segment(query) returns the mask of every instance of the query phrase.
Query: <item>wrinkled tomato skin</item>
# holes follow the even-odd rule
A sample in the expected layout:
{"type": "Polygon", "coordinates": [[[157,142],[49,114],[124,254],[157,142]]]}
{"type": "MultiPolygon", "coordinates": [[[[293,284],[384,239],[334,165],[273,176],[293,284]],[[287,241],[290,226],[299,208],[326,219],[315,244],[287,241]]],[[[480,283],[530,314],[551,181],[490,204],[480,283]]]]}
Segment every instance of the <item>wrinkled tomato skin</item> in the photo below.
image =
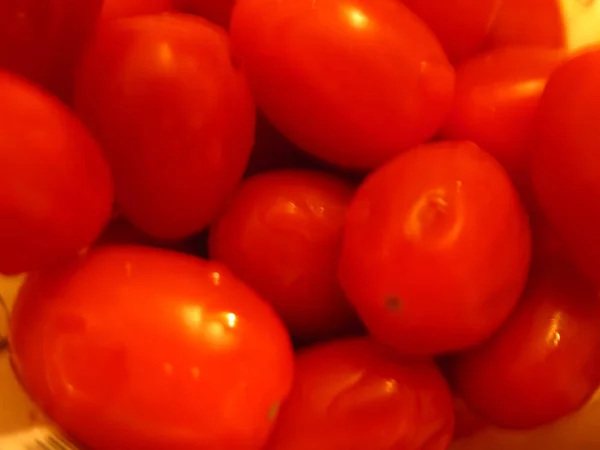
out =
{"type": "Polygon", "coordinates": [[[230,202],[225,212],[212,226],[209,243],[211,257],[222,262],[272,304],[296,340],[306,342],[339,336],[358,328],[358,319],[345,297],[337,279],[337,268],[347,208],[354,192],[352,185],[332,175],[318,172],[298,170],[281,170],[254,176],[243,182],[230,202]]]}
{"type": "Polygon", "coordinates": [[[508,47],[491,51],[474,57],[457,68],[456,94],[453,108],[441,134],[448,139],[471,140],[490,153],[503,165],[517,185],[522,189],[528,186],[529,160],[534,119],[538,103],[548,78],[563,59],[563,53],[557,50],[529,47],[508,47]]]}
{"type": "Polygon", "coordinates": [[[81,51],[89,36],[100,13],[102,0],[11,0],[0,2],[0,67],[25,77],[49,89],[66,100],[70,99],[72,87],[72,74],[81,51]]]}
{"type": "Polygon", "coordinates": [[[0,181],[0,274],[14,274],[36,269],[74,255],[96,239],[109,219],[112,211],[113,189],[109,168],[97,143],[76,117],[54,97],[19,77],[0,71],[0,166],[3,174],[0,181]]]}
{"type": "Polygon", "coordinates": [[[597,137],[597,118],[600,114],[600,50],[595,50],[573,58],[559,67],[550,78],[540,102],[536,122],[536,145],[532,153],[531,175],[534,191],[544,214],[569,253],[580,266],[596,283],[600,285],[600,233],[600,211],[591,205],[600,205],[600,148],[597,137]]]}
{"type": "Polygon", "coordinates": [[[101,20],[109,20],[119,18],[130,17],[147,14],[155,14],[172,11],[174,10],[173,0],[103,0],[101,15],[101,20]]]}
{"type": "Polygon", "coordinates": [[[405,4],[427,24],[438,38],[452,63],[458,63],[472,57],[485,45],[487,36],[495,18],[498,10],[503,0],[421,0],[404,0],[405,4]]]}
{"type": "Polygon", "coordinates": [[[236,0],[174,0],[180,10],[186,12],[196,14],[205,18],[216,24],[226,28],[230,27],[229,26],[232,11],[236,0]]]}
{"type": "Polygon", "coordinates": [[[507,174],[493,158],[471,142],[434,142],[417,147],[401,155],[370,174],[359,188],[349,208],[339,269],[341,284],[368,329],[375,337],[404,354],[438,354],[476,345],[491,335],[500,325],[517,303],[526,282],[531,256],[531,239],[527,215],[507,174]]]}
{"type": "Polygon", "coordinates": [[[454,382],[468,405],[492,424],[505,428],[529,429],[554,421],[582,407],[593,394],[600,382],[600,303],[594,286],[571,267],[563,263],[554,262],[545,266],[536,267],[522,301],[511,317],[494,337],[482,346],[458,356],[454,362],[453,371],[454,382]]]}
{"type": "Polygon", "coordinates": [[[408,148],[426,140],[435,134],[451,105],[454,81],[454,72],[436,38],[418,18],[397,0],[294,0],[239,0],[235,5],[230,29],[236,55],[247,72],[257,103],[277,128],[300,148],[328,162],[350,169],[370,169],[408,148]]]}
{"type": "Polygon", "coordinates": [[[218,450],[226,448],[262,449],[272,426],[277,406],[286,397],[292,382],[293,356],[286,330],[270,307],[249,288],[238,280],[222,265],[174,252],[135,246],[101,246],[69,265],[30,275],[17,299],[12,317],[10,338],[13,366],[27,392],[62,429],[82,444],[97,450],[127,449],[132,450],[218,450]]]}
{"type": "Polygon", "coordinates": [[[402,360],[393,353],[367,338],[355,338],[333,341],[300,351],[296,358],[296,374],[292,392],[283,407],[267,450],[417,450],[446,450],[452,437],[453,425],[452,397],[446,382],[436,366],[430,360],[402,360]]]}
{"type": "Polygon", "coordinates": [[[244,173],[254,141],[255,109],[244,75],[232,65],[227,35],[220,29],[204,20],[190,15],[172,14],[127,18],[104,22],[93,44],[85,54],[77,76],[76,109],[100,141],[114,174],[117,203],[124,216],[142,231],[152,236],[165,239],[183,238],[203,229],[219,213],[244,173]]]}

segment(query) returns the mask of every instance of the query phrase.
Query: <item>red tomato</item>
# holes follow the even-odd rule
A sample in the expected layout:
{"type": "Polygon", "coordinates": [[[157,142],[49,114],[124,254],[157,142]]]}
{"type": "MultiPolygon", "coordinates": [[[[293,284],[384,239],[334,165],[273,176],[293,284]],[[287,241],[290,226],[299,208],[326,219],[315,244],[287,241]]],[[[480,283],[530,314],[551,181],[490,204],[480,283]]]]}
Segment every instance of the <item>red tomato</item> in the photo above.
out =
{"type": "Polygon", "coordinates": [[[294,338],[304,342],[333,337],[354,330],[358,322],[339,285],[336,272],[347,208],[354,191],[353,186],[331,175],[315,172],[294,170],[269,172],[250,178],[243,182],[224,214],[212,227],[209,241],[210,255],[225,264],[237,275],[271,303],[283,319],[294,338]]]}
{"type": "Polygon", "coordinates": [[[103,5],[101,14],[101,18],[106,20],[124,17],[128,17],[147,14],[152,14],[170,11],[174,10],[173,0],[103,0],[103,5]]]}
{"type": "Polygon", "coordinates": [[[234,9],[231,25],[231,33],[236,52],[246,70],[259,105],[277,128],[301,148],[322,159],[349,168],[368,169],[376,166],[402,151],[431,137],[436,132],[451,105],[454,81],[454,73],[436,39],[420,20],[397,0],[287,0],[239,0],[234,9]]]}
{"type": "Polygon", "coordinates": [[[439,39],[447,54],[453,62],[459,62],[476,54],[483,46],[490,28],[495,18],[497,12],[503,0],[403,0],[407,5],[414,12],[429,26],[439,39]]]}
{"type": "Polygon", "coordinates": [[[550,78],[540,103],[537,118],[537,132],[538,142],[533,153],[531,164],[533,186],[542,209],[565,246],[584,270],[599,284],[600,280],[600,233],[600,208],[600,166],[597,119],[600,115],[600,49],[571,59],[557,69],[550,78]]]}
{"type": "Polygon", "coordinates": [[[476,345],[491,335],[507,317],[516,304],[526,283],[531,253],[530,231],[526,214],[516,191],[501,166],[489,155],[470,142],[440,142],[420,146],[396,158],[370,175],[359,188],[349,208],[339,271],[342,286],[372,334],[383,342],[406,354],[436,354],[476,345]]]}
{"type": "Polygon", "coordinates": [[[34,85],[7,73],[0,72],[0,165],[2,172],[0,183],[0,273],[13,274],[31,270],[73,255],[96,239],[110,218],[112,206],[112,186],[109,170],[98,145],[79,121],[57,100],[34,85]]]}
{"type": "Polygon", "coordinates": [[[296,371],[293,389],[280,414],[268,450],[444,450],[448,448],[453,432],[453,413],[452,398],[446,382],[434,364],[429,361],[400,360],[395,354],[365,338],[357,338],[326,343],[300,352],[296,359],[296,371]]]}
{"type": "Polygon", "coordinates": [[[22,75],[49,88],[68,99],[72,88],[72,73],[82,48],[100,12],[102,0],[2,0],[0,4],[0,67],[22,75]]]}
{"type": "Polygon", "coordinates": [[[136,17],[105,22],[93,46],[86,52],[78,75],[75,107],[101,141],[115,177],[117,201],[123,214],[139,229],[156,237],[169,239],[182,238],[206,227],[217,214],[234,190],[244,172],[252,147],[254,131],[255,108],[243,74],[232,65],[227,34],[202,19],[184,15],[158,15],[136,17]]]}
{"type": "Polygon", "coordinates": [[[555,420],[580,408],[593,394],[600,383],[600,304],[595,287],[566,265],[560,264],[535,269],[522,301],[514,313],[499,332],[482,346],[458,356],[454,362],[453,375],[456,384],[467,404],[492,423],[504,428],[533,428],[555,420]]]}
{"type": "Polygon", "coordinates": [[[469,408],[461,397],[455,394],[453,398],[454,402],[454,408],[455,424],[453,437],[455,441],[461,439],[465,439],[479,433],[480,432],[489,427],[488,423],[480,417],[469,408]]]}
{"type": "Polygon", "coordinates": [[[21,381],[32,397],[56,423],[75,439],[95,450],[181,450],[262,449],[270,432],[278,406],[292,387],[293,355],[285,329],[270,307],[221,265],[178,253],[146,247],[124,246],[101,246],[71,265],[30,275],[17,299],[12,316],[10,341],[14,366],[21,381]]]}
{"type": "Polygon", "coordinates": [[[175,0],[181,10],[199,15],[213,22],[226,28],[229,26],[232,10],[236,1],[237,0],[175,0]]]}
{"type": "Polygon", "coordinates": [[[553,70],[557,67],[562,59],[562,53],[556,50],[533,47],[499,48],[471,59],[457,69],[456,95],[453,109],[442,133],[445,138],[471,140],[493,155],[505,168],[519,187],[528,185],[528,167],[534,118],[537,106],[548,78],[553,70]]]}

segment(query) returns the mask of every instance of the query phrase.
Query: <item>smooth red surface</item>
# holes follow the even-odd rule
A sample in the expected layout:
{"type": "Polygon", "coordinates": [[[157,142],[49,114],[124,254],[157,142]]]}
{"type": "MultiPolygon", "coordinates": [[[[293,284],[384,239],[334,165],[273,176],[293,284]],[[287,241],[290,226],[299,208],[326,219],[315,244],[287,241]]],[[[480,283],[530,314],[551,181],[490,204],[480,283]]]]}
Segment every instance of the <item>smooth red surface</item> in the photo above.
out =
{"type": "Polygon", "coordinates": [[[600,115],[600,51],[596,50],[571,59],[556,70],[550,78],[540,103],[537,118],[537,144],[533,153],[531,166],[533,185],[543,211],[560,238],[579,264],[596,282],[600,284],[600,233],[600,210],[595,206],[600,204],[600,166],[597,119],[600,115]]]}
{"type": "Polygon", "coordinates": [[[456,350],[478,344],[498,328],[516,304],[526,283],[531,254],[531,241],[528,219],[517,193],[504,170],[491,156],[470,142],[438,142],[421,146],[399,156],[383,167],[371,173],[359,188],[349,208],[339,271],[342,286],[372,335],[404,354],[433,354],[456,350]]]}
{"type": "Polygon", "coordinates": [[[102,0],[5,0],[0,2],[0,67],[22,75],[45,86],[68,100],[71,94],[72,84],[72,72],[82,49],[99,15],[102,0]]]}
{"type": "Polygon", "coordinates": [[[492,423],[504,428],[533,428],[548,423],[577,410],[591,397],[600,383],[600,303],[595,287],[571,268],[562,263],[536,268],[522,301],[515,312],[496,335],[482,346],[457,357],[454,363],[454,381],[468,405],[492,423]]]}
{"type": "Polygon", "coordinates": [[[174,10],[173,0],[103,0],[101,16],[102,19],[107,20],[118,18],[135,16],[147,14],[155,14],[174,10]]]}
{"type": "Polygon", "coordinates": [[[528,185],[529,163],[529,154],[532,144],[533,123],[537,106],[549,76],[563,59],[563,53],[557,50],[528,47],[508,47],[494,50],[474,57],[457,68],[456,94],[453,109],[441,133],[445,138],[471,140],[495,157],[505,168],[519,187],[528,185]]]}
{"type": "Polygon", "coordinates": [[[255,108],[243,74],[235,67],[231,58],[227,34],[199,17],[173,14],[169,15],[143,16],[104,22],[93,45],[86,53],[78,74],[76,98],[76,109],[100,140],[113,171],[116,187],[116,198],[121,211],[140,230],[159,238],[181,238],[203,229],[220,211],[243,175],[251,150],[254,137],[255,108]]]}
{"type": "Polygon", "coordinates": [[[124,246],[102,246],[73,264],[30,275],[17,299],[12,314],[10,342],[14,367],[28,393],[58,425],[74,438],[95,450],[183,450],[262,449],[280,404],[292,386],[293,355],[286,331],[270,307],[248,287],[239,281],[222,265],[181,254],[146,247],[124,246]]]}
{"type": "Polygon", "coordinates": [[[236,0],[175,0],[176,5],[183,11],[193,13],[201,16],[223,27],[228,28],[231,17],[232,10],[236,0]]]}
{"type": "Polygon", "coordinates": [[[452,437],[453,425],[453,411],[452,398],[446,382],[435,365],[430,360],[416,361],[399,359],[395,354],[366,338],[332,341],[300,352],[296,359],[296,375],[293,389],[279,416],[268,450],[446,450],[452,437]]]}
{"type": "Polygon", "coordinates": [[[460,62],[476,54],[484,45],[499,8],[504,0],[404,0],[404,3],[424,21],[436,35],[451,61],[460,62]]]}
{"type": "Polygon", "coordinates": [[[332,175],[312,171],[291,170],[268,172],[248,179],[242,183],[222,217],[216,221],[211,229],[209,245],[211,257],[222,262],[272,304],[283,319],[294,338],[302,342],[334,337],[359,328],[355,313],[345,298],[337,278],[337,269],[347,208],[354,192],[352,185],[332,175]]]}
{"type": "Polygon", "coordinates": [[[471,437],[479,433],[489,427],[489,424],[478,415],[470,408],[466,404],[462,398],[457,395],[453,395],[454,407],[455,425],[454,429],[453,440],[455,441],[471,437]]]}
{"type": "Polygon", "coordinates": [[[0,273],[13,274],[35,269],[63,258],[72,256],[92,242],[101,232],[111,215],[113,193],[109,170],[97,143],[78,120],[56,99],[32,84],[5,72],[0,72],[0,166],[2,170],[0,181],[0,273]]]}
{"type": "Polygon", "coordinates": [[[246,70],[258,104],[277,128],[302,149],[329,162],[348,168],[368,169],[376,166],[413,145],[421,143],[434,135],[451,105],[454,81],[454,72],[435,37],[418,18],[397,0],[289,0],[237,0],[231,24],[232,41],[237,56],[246,70]]]}

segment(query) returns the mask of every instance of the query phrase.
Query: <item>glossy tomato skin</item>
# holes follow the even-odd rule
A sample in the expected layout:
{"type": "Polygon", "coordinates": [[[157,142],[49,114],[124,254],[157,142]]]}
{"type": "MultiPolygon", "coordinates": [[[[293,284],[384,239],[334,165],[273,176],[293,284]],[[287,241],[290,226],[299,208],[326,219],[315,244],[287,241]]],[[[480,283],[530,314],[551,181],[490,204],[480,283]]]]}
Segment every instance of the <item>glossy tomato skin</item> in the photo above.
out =
{"type": "Polygon", "coordinates": [[[517,185],[523,189],[528,185],[529,165],[529,152],[531,145],[534,118],[539,100],[549,76],[563,59],[563,53],[557,50],[534,47],[507,47],[494,50],[474,57],[457,68],[456,94],[453,108],[442,132],[444,138],[471,140],[490,153],[503,165],[517,185]]]}
{"type": "Polygon", "coordinates": [[[600,210],[594,206],[600,204],[600,145],[597,138],[597,118],[600,113],[600,87],[597,82],[600,72],[600,49],[570,59],[558,68],[549,79],[545,92],[540,101],[536,122],[536,145],[532,153],[531,170],[532,184],[541,208],[560,239],[582,268],[596,283],[600,283],[600,236],[598,232],[600,225],[600,210]]]}
{"type": "Polygon", "coordinates": [[[230,29],[236,54],[246,70],[258,104],[277,128],[302,149],[324,160],[347,168],[371,169],[411,146],[425,141],[436,132],[451,104],[454,81],[453,70],[437,40],[422,22],[400,2],[393,0],[323,0],[316,3],[312,0],[239,0],[235,5],[230,29]]]}
{"type": "Polygon", "coordinates": [[[63,258],[72,256],[95,240],[110,218],[113,198],[112,183],[108,166],[97,143],[79,121],[56,99],[33,84],[5,72],[0,72],[0,164],[3,172],[0,183],[0,274],[14,274],[35,269],[63,258]]]}
{"type": "Polygon", "coordinates": [[[117,203],[124,215],[139,229],[152,236],[168,239],[181,238],[203,229],[218,213],[243,175],[252,148],[255,120],[255,108],[243,74],[234,66],[230,56],[228,39],[224,31],[197,17],[178,14],[143,16],[104,22],[94,43],[85,54],[78,75],[76,95],[76,108],[101,142],[115,177],[117,203]]]}
{"type": "Polygon", "coordinates": [[[40,84],[58,94],[66,100],[70,99],[72,84],[72,72],[82,49],[100,13],[102,0],[11,0],[0,2],[0,68],[16,73],[40,84]]]}
{"type": "Polygon", "coordinates": [[[511,317],[494,337],[482,346],[458,356],[454,362],[453,373],[454,381],[467,404],[492,423],[504,428],[534,428],[558,419],[582,407],[593,394],[600,382],[600,304],[595,287],[571,267],[563,263],[554,262],[548,265],[535,268],[527,290],[521,302],[511,317]]]}
{"type": "Polygon", "coordinates": [[[473,346],[485,339],[503,322],[515,305],[525,285],[531,256],[531,241],[527,215],[507,174],[493,158],[470,142],[457,141],[432,143],[417,147],[398,157],[369,175],[359,188],[349,208],[339,269],[341,284],[371,333],[383,342],[406,354],[436,354],[473,346]]]}
{"type": "Polygon", "coordinates": [[[169,251],[133,246],[101,246],[71,265],[30,275],[18,297],[12,317],[10,338],[13,364],[26,390],[51,418],[75,439],[95,450],[113,450],[119,448],[131,450],[261,449],[272,425],[278,405],[287,395],[292,381],[293,355],[285,328],[268,305],[220,264],[169,251]]]}
{"type": "Polygon", "coordinates": [[[230,21],[233,8],[236,0],[174,0],[178,7],[182,11],[199,15],[223,27],[228,28],[230,21]]]}
{"type": "Polygon", "coordinates": [[[481,0],[477,1],[469,0],[404,0],[405,4],[427,24],[436,35],[451,61],[455,63],[460,62],[474,55],[484,47],[488,33],[493,23],[499,8],[503,0],[481,0]]]}
{"type": "Polygon", "coordinates": [[[244,181],[230,202],[225,212],[212,226],[209,243],[211,257],[222,262],[272,304],[288,327],[292,336],[300,342],[308,342],[337,336],[358,329],[356,314],[347,301],[337,279],[337,268],[347,208],[355,191],[352,185],[332,175],[318,172],[298,170],[280,170],[257,175],[244,181]]]}
{"type": "Polygon", "coordinates": [[[292,392],[283,407],[267,450],[404,450],[445,450],[451,441],[453,429],[453,413],[452,398],[445,380],[434,364],[428,360],[403,360],[391,351],[380,346],[368,338],[354,338],[343,340],[333,341],[300,351],[296,359],[296,374],[292,392]]]}
{"type": "Polygon", "coordinates": [[[101,14],[101,19],[105,20],[109,20],[117,18],[130,17],[147,14],[155,14],[172,11],[174,10],[173,0],[103,0],[103,4],[101,14]]]}

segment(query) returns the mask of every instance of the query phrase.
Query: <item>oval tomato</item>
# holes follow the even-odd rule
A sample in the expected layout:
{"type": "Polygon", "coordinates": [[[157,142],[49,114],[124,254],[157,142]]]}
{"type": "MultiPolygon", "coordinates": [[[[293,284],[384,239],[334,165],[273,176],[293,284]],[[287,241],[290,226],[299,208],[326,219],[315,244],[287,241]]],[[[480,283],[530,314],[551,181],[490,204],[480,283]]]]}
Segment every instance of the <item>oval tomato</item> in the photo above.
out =
{"type": "Polygon", "coordinates": [[[534,117],[538,103],[548,78],[552,72],[559,64],[563,56],[560,51],[533,47],[515,47],[511,48],[501,48],[475,57],[457,68],[456,94],[453,108],[441,134],[446,138],[471,140],[490,153],[502,164],[521,189],[529,185],[528,168],[534,117]]]}
{"type": "Polygon", "coordinates": [[[600,303],[594,286],[565,264],[552,264],[535,269],[522,301],[514,313],[497,334],[482,346],[458,356],[453,363],[453,379],[467,404],[492,423],[504,428],[532,428],[555,420],[579,409],[594,393],[600,382],[600,303]]]}
{"type": "Polygon", "coordinates": [[[69,265],[29,275],[16,301],[12,317],[10,340],[13,365],[22,383],[31,396],[56,423],[75,439],[95,450],[135,450],[262,449],[278,408],[291,387],[293,364],[292,350],[284,327],[269,306],[221,265],[174,252],[136,246],[101,246],[69,265]]]}
{"type": "Polygon", "coordinates": [[[587,274],[600,284],[600,233],[600,210],[596,205],[600,205],[600,166],[597,118],[600,114],[600,49],[573,58],[558,68],[550,78],[540,102],[536,121],[537,143],[532,154],[531,169],[533,187],[543,211],[567,249],[587,274]]]}
{"type": "Polygon", "coordinates": [[[358,328],[356,315],[344,296],[338,281],[336,272],[347,208],[354,191],[353,186],[331,175],[317,172],[292,170],[269,172],[252,177],[243,182],[222,217],[216,221],[211,229],[209,244],[211,257],[222,262],[272,304],[286,324],[292,336],[302,342],[317,340],[336,336],[358,328]]]}
{"type": "Polygon", "coordinates": [[[178,8],[185,12],[187,12],[199,15],[217,24],[226,28],[229,26],[232,10],[236,0],[175,0],[178,8]]]}
{"type": "Polygon", "coordinates": [[[103,0],[103,5],[101,13],[101,19],[107,20],[124,17],[128,17],[147,14],[152,14],[171,11],[174,9],[173,0],[103,0]]]}
{"type": "Polygon", "coordinates": [[[56,99],[35,86],[11,74],[0,72],[0,164],[3,174],[0,180],[0,273],[14,274],[35,269],[63,258],[72,256],[96,239],[109,219],[112,211],[113,192],[109,169],[96,142],[80,122],[56,99]]]}
{"type": "Polygon", "coordinates": [[[517,303],[526,282],[531,254],[531,241],[527,215],[507,174],[493,158],[470,142],[440,142],[420,146],[396,158],[370,174],[359,188],[349,208],[339,269],[341,284],[371,333],[377,338],[401,352],[411,354],[436,354],[473,346],[487,338],[497,329],[517,303]]]}
{"type": "Polygon", "coordinates": [[[236,53],[247,72],[258,104],[278,129],[302,149],[329,162],[350,168],[365,169],[375,167],[403,150],[426,140],[435,134],[451,104],[455,74],[435,37],[418,18],[397,0],[288,0],[238,0],[234,9],[231,25],[231,33],[236,53]]]}
{"type": "Polygon", "coordinates": [[[156,237],[170,239],[181,238],[201,230],[214,218],[232,193],[243,174],[252,148],[255,117],[255,108],[243,74],[232,64],[228,39],[224,32],[200,18],[175,14],[169,15],[143,16],[104,22],[93,45],[86,52],[78,75],[75,107],[102,143],[115,177],[117,203],[125,216],[139,229],[156,237]]]}
{"type": "Polygon", "coordinates": [[[453,425],[453,413],[452,398],[445,380],[434,364],[428,360],[420,361],[404,360],[367,338],[357,338],[330,342],[301,351],[296,359],[296,371],[293,389],[282,409],[267,450],[443,450],[447,448],[452,437],[453,425]]]}

